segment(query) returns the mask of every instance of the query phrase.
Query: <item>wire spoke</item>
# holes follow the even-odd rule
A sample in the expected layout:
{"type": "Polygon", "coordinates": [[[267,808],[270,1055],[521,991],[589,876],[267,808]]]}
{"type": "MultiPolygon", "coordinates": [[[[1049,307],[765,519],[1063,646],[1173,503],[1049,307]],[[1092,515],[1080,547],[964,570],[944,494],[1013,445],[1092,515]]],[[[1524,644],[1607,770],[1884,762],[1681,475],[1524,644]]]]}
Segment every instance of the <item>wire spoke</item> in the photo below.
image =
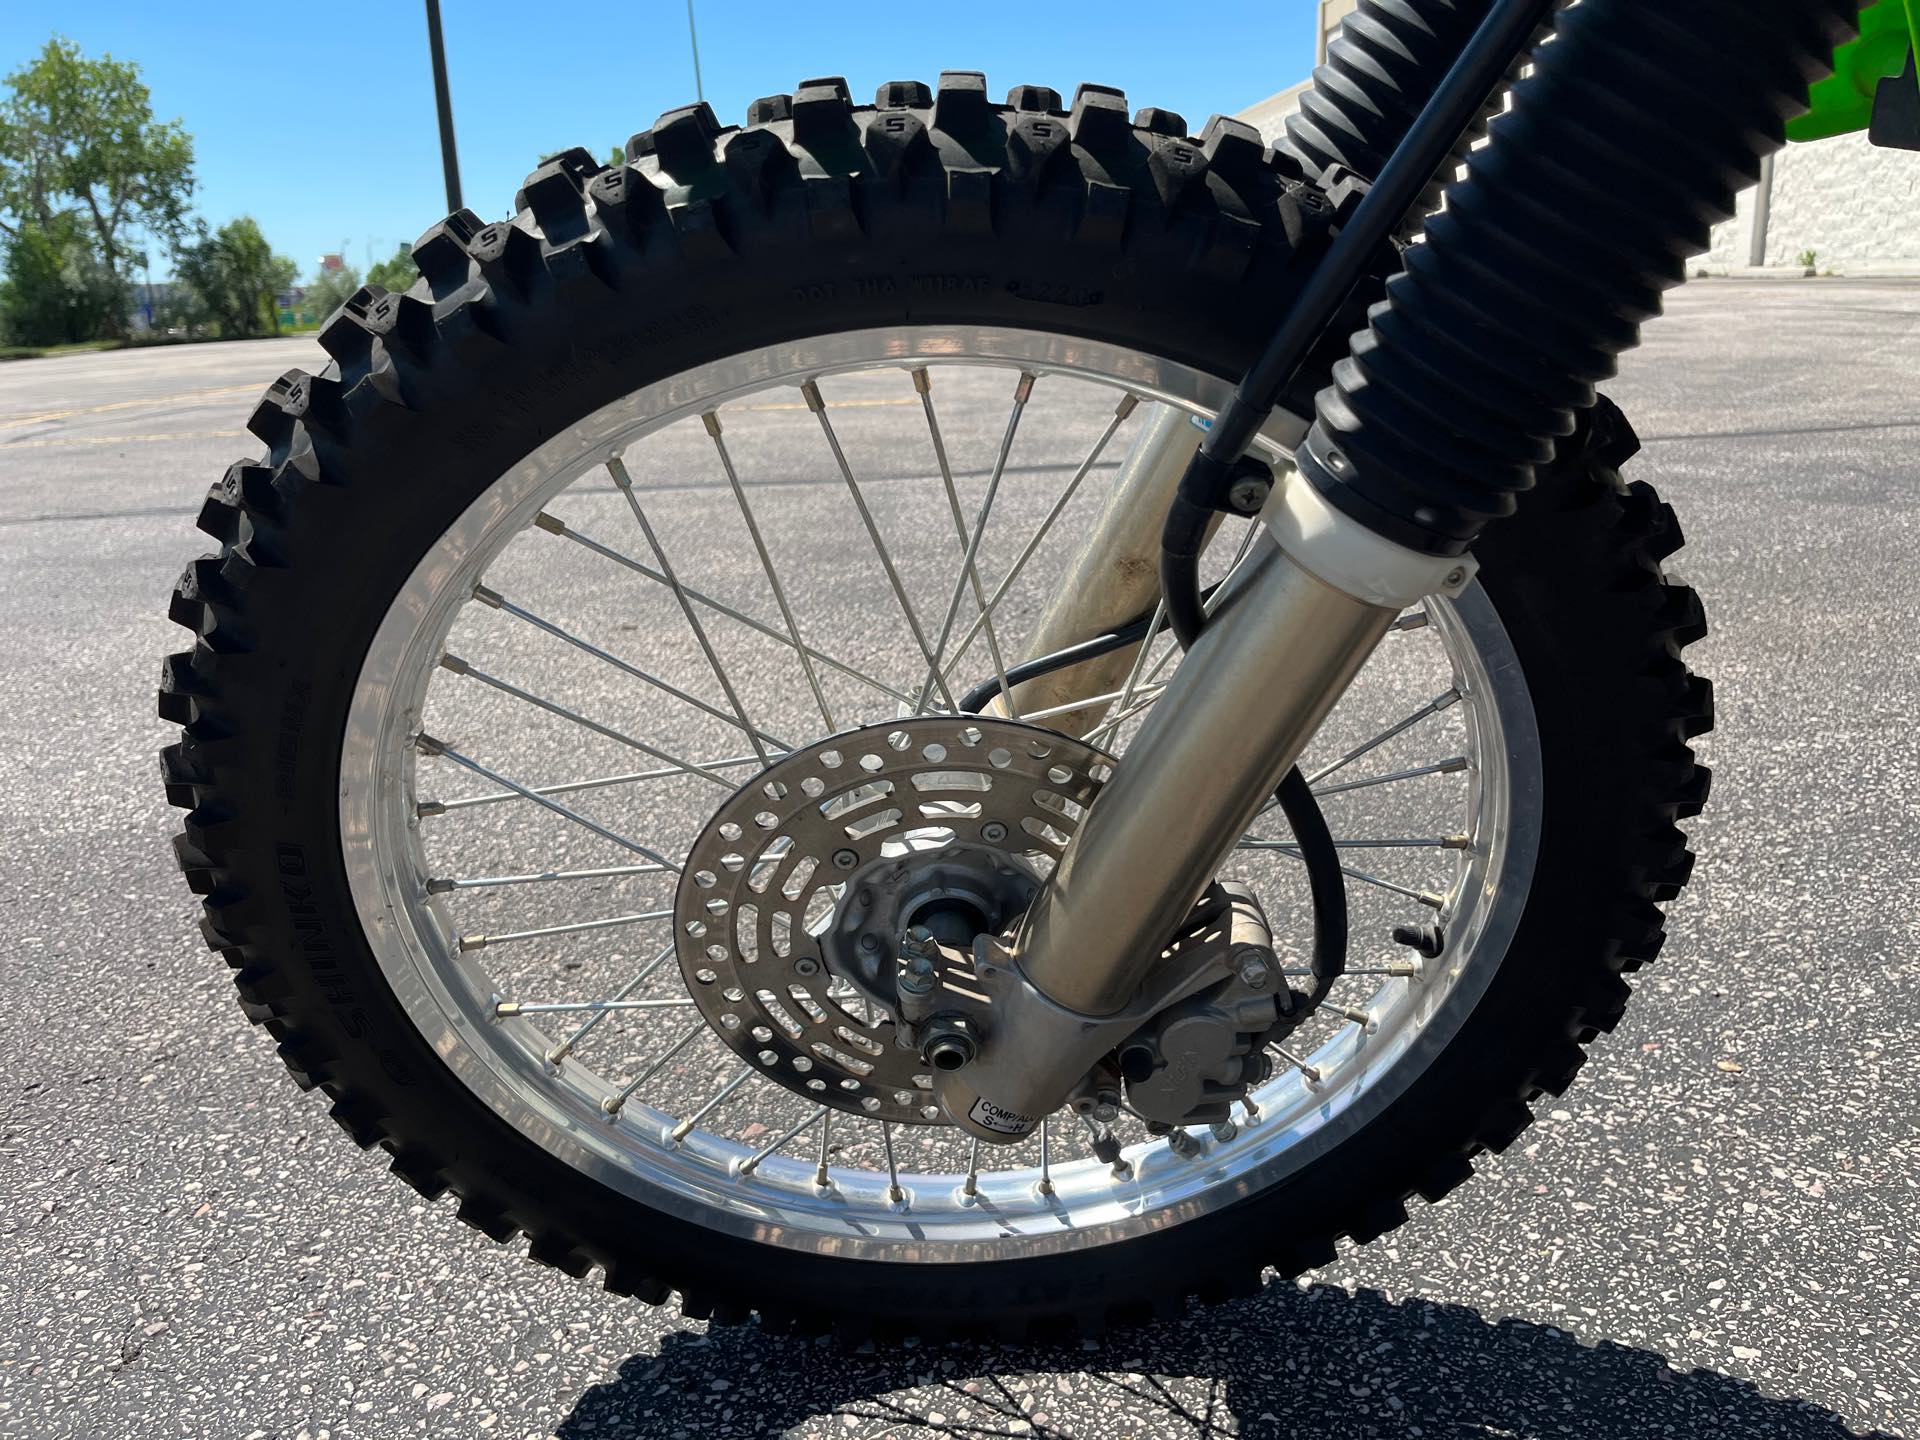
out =
{"type": "Polygon", "coordinates": [[[462,952],[471,952],[503,944],[618,928],[672,917],[671,908],[530,929],[492,934],[475,934],[460,937],[456,947],[462,952]]]}
{"type": "Polygon", "coordinates": [[[881,1126],[883,1146],[887,1167],[889,1182],[887,1195],[890,1202],[897,1204],[904,1200],[904,1193],[899,1184],[892,1138],[893,1127],[892,1122],[881,1120],[877,1122],[881,1126]]]}
{"type": "MultiPolygon", "coordinates": [[[[550,514],[543,512],[534,519],[534,526],[558,537],[570,540],[586,549],[663,585],[668,583],[663,574],[628,555],[574,529],[550,514]]],[[[684,585],[680,588],[686,597],[701,605],[784,645],[791,645],[792,641],[775,627],[722,602],[693,587],[684,585]]],[[[912,697],[876,677],[814,647],[806,646],[803,652],[815,660],[903,703],[912,704],[912,697]]]]}
{"type": "MultiPolygon", "coordinates": [[[[1417,890],[1342,864],[1340,868],[1344,875],[1363,883],[1406,898],[1436,910],[1445,907],[1445,897],[1436,893],[1417,890]]],[[[1262,842],[1257,848],[1266,849],[1304,862],[1304,858],[1297,846],[1276,842],[1262,842]]],[[[1250,848],[1244,842],[1238,848],[1250,848]]]]}
{"type": "Polygon", "coordinates": [[[1123,396],[1110,420],[1007,572],[982,607],[980,614],[965,633],[948,665],[948,675],[952,675],[1039,547],[1121,426],[1138,405],[1138,398],[1130,393],[1123,396]]]}
{"type": "Polygon", "coordinates": [[[692,1114],[675,1125],[669,1133],[674,1142],[682,1140],[703,1120],[740,1089],[756,1073],[750,1068],[743,1068],[737,1075],[704,1103],[692,1114]]]}
{"type": "Polygon", "coordinates": [[[717,413],[709,412],[702,416],[703,423],[712,440],[720,462],[745,523],[788,633],[791,645],[797,656],[828,731],[832,732],[838,729],[807,648],[802,640],[798,624],[722,435],[722,427],[717,413]]]}
{"type": "MultiPolygon", "coordinates": [[[[472,595],[476,602],[507,614],[553,636],[612,667],[670,695],[731,726],[744,729],[742,721],[726,711],[568,631],[564,628],[510,601],[484,586],[476,586],[472,595]]],[[[761,730],[758,734],[761,740],[783,751],[793,747],[761,730]]]]}
{"type": "MultiPolygon", "coordinates": [[[[1349,839],[1334,840],[1333,845],[1338,849],[1440,849],[1463,850],[1471,848],[1470,836],[1460,835],[1440,837],[1349,839]]],[[[1291,849],[1291,842],[1249,838],[1241,841],[1236,848],[1258,850],[1291,849]]]]}
{"type": "Polygon", "coordinates": [[[1459,689],[1450,688],[1426,704],[1348,752],[1338,760],[1307,778],[1310,785],[1314,785],[1429,717],[1443,712],[1461,699],[1459,689]]]}
{"type": "Polygon", "coordinates": [[[819,1106],[755,1153],[742,1163],[739,1173],[743,1178],[753,1173],[760,1164],[823,1117],[831,1113],[827,1107],[819,1106]]]}
{"type": "Polygon", "coordinates": [[[425,888],[429,895],[463,890],[608,878],[623,878],[640,875],[665,873],[664,868],[657,864],[636,865],[507,875],[429,879],[425,888]]]}
{"type": "Polygon", "coordinates": [[[726,698],[764,766],[771,764],[771,758],[750,720],[728,674],[679,580],[653,527],[647,518],[622,459],[616,455],[607,460],[605,467],[624,497],[653,554],[655,561],[673,593],[726,698]]]}
{"type": "Polygon", "coordinates": [[[442,655],[440,665],[452,673],[471,678],[478,682],[619,743],[732,791],[738,787],[733,782],[638,739],[493,675],[452,654],[442,655]]]}
{"type": "Polygon", "coordinates": [[[615,1095],[602,1101],[602,1110],[610,1116],[617,1115],[631,1097],[687,1046],[701,1035],[710,1033],[704,1020],[699,1020],[649,1066],[615,1095]]]}
{"type": "Polygon", "coordinates": [[[680,873],[680,867],[656,850],[619,834],[547,797],[539,795],[457,751],[445,743],[423,733],[416,737],[415,744],[423,754],[446,759],[494,783],[512,790],[609,841],[658,864],[675,874],[680,873]]]}
{"type": "Polygon", "coordinates": [[[1434,764],[1322,787],[1312,791],[1317,796],[1339,794],[1431,775],[1457,773],[1468,769],[1471,763],[1466,756],[1456,756],[1434,764]]]}
{"type": "MultiPolygon", "coordinates": [[[[876,522],[855,479],[827,412],[827,408],[815,382],[810,380],[800,386],[803,396],[816,418],[909,628],[926,662],[937,670],[936,660],[876,522]]],[[[948,710],[955,711],[957,706],[943,675],[935,676],[948,710]]],[[[921,709],[917,702],[908,698],[917,715],[921,709]]]]}
{"type": "Polygon", "coordinates": [[[494,1012],[497,1018],[538,1014],[590,1013],[595,1015],[617,1011],[644,1011],[692,1008],[697,1003],[690,998],[667,998],[663,999],[626,999],[579,1002],[530,1002],[504,1001],[496,1002],[494,1012]]]}
{"type": "Polygon", "coordinates": [[[980,619],[984,626],[989,653],[1009,714],[1018,719],[1007,680],[1007,667],[991,617],[975,559],[969,549],[967,528],[931,393],[931,377],[925,366],[912,371],[913,382],[920,397],[958,540],[966,557],[964,564],[965,575],[971,587],[980,619]]]}
{"type": "MultiPolygon", "coordinates": [[[[665,768],[623,773],[533,788],[529,791],[497,791],[445,801],[424,801],[416,805],[416,814],[424,819],[465,809],[534,797],[576,793],[634,783],[685,776],[690,772],[686,766],[677,765],[665,768]]],[[[695,774],[758,765],[757,756],[734,756],[709,761],[689,762],[695,774]]]]}
{"type": "MultiPolygon", "coordinates": [[[[676,950],[674,942],[670,942],[641,967],[638,971],[607,1003],[614,1004],[626,1002],[676,950]]],[[[557,1045],[549,1050],[545,1058],[549,1064],[557,1064],[611,1012],[603,1007],[592,1012],[589,1018],[557,1045]]]]}
{"type": "MultiPolygon", "coordinates": [[[[1123,690],[1081,698],[1029,712],[1020,717],[1028,721],[1036,721],[1049,718],[1094,706],[1105,706],[1117,701],[1124,702],[1131,698],[1129,691],[1123,690]]],[[[1139,709],[1143,710],[1164,692],[1165,686],[1154,686],[1137,692],[1142,702],[1139,709]]],[[[1128,714],[1138,713],[1138,710],[1128,710],[1128,714]]]]}
{"type": "MultiPolygon", "coordinates": [[[[1016,385],[1013,403],[994,465],[970,534],[965,536],[961,574],[952,591],[942,625],[916,705],[915,714],[924,712],[934,686],[943,679],[940,661],[951,635],[970,578],[977,597],[980,593],[976,565],[977,557],[1024,411],[1030,398],[1036,377],[1023,371],[1016,385]]],[[[1006,702],[1011,707],[1012,698],[998,651],[989,632],[989,638],[1006,702]]],[[[943,476],[958,517],[958,499],[941,449],[943,476]]],[[[932,422],[931,396],[929,391],[922,393],[932,422]]],[[[982,599],[979,603],[983,620],[990,624],[982,599]]],[[[916,376],[926,377],[923,369],[916,376]]]]}

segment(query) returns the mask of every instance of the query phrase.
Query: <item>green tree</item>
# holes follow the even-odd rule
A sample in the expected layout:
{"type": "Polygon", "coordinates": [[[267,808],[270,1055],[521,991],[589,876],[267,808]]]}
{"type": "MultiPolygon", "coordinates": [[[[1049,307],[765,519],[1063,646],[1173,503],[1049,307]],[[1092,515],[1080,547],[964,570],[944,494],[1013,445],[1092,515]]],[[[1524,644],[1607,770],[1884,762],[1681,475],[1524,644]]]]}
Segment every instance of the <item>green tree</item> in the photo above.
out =
{"type": "Polygon", "coordinates": [[[117,335],[125,324],[121,279],[102,264],[72,216],[58,216],[51,226],[27,226],[16,234],[0,236],[0,262],[4,262],[5,278],[0,280],[0,339],[12,344],[45,345],[117,335]]]}
{"type": "MultiPolygon", "coordinates": [[[[0,237],[18,242],[28,230],[39,230],[63,255],[83,243],[120,293],[116,308],[124,312],[125,275],[132,257],[128,238],[137,231],[173,243],[184,234],[186,207],[193,188],[192,143],[178,121],[157,122],[137,65],[111,58],[90,59],[72,42],[55,35],[31,63],[6,78],[11,93],[0,104],[0,237]]],[[[34,306],[87,314],[91,304],[82,297],[36,302],[34,306]]],[[[36,261],[27,266],[38,284],[49,283],[47,268],[36,261]]],[[[123,313],[112,327],[124,333],[123,313]]]]}
{"type": "Polygon", "coordinates": [[[411,247],[403,243],[397,249],[393,256],[372,266],[367,277],[369,283],[378,285],[390,293],[398,294],[406,292],[419,276],[419,271],[411,256],[411,247]]]}
{"type": "Polygon", "coordinates": [[[254,219],[244,215],[211,233],[201,221],[193,237],[175,252],[176,279],[194,295],[223,338],[238,338],[279,331],[276,294],[290,288],[297,270],[293,260],[274,254],[254,219]]]}
{"type": "Polygon", "coordinates": [[[318,320],[323,322],[360,289],[362,282],[358,270],[349,264],[343,264],[338,270],[319,270],[315,277],[305,288],[304,307],[312,310],[318,320]]]}

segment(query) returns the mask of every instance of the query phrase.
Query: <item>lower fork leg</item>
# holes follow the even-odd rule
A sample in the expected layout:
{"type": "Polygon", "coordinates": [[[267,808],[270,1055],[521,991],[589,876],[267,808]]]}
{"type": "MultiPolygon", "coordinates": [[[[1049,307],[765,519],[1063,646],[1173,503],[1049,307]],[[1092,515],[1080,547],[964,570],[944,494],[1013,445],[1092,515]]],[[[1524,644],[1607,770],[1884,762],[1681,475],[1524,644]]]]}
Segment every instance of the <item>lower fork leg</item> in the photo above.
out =
{"type": "Polygon", "coordinates": [[[1031,1132],[1005,1120],[1052,1110],[1098,1055],[1085,1052],[1101,1021],[1136,1002],[1167,942],[1402,608],[1429,592],[1463,585],[1472,563],[1423,556],[1373,536],[1294,480],[1277,490],[1263,519],[1268,530],[1228,585],[1213,618],[1179,668],[1030,909],[1011,956],[1018,990],[988,1032],[975,1063],[941,1078],[941,1101],[950,1117],[982,1139],[1003,1143],[1031,1132]],[[997,1120],[991,1127],[968,1121],[978,1105],[997,1120]]]}

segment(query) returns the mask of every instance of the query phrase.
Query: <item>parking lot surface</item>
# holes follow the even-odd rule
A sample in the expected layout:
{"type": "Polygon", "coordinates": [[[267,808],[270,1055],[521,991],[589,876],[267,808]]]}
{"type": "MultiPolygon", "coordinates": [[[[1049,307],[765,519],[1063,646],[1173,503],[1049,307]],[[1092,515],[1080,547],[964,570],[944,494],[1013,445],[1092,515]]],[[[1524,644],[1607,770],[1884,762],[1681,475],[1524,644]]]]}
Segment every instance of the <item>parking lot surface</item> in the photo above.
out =
{"type": "MultiPolygon", "coordinates": [[[[1629,475],[1653,481],[1679,510],[1691,543],[1677,565],[1705,598],[1713,632],[1688,657],[1718,688],[1714,802],[1692,829],[1701,863],[1623,1025],[1521,1142],[1445,1203],[1303,1282],[1092,1343],[1049,1350],[962,1344],[860,1352],[716,1327],[612,1297],[478,1238],[349,1144],[238,1012],[224,964],[202,948],[172,854],[154,754],[171,736],[152,712],[160,656],[184,643],[165,615],[168,586],[207,541],[191,525],[207,483],[256,446],[241,426],[267,380],[324,358],[308,338],[132,351],[0,365],[0,656],[7,700],[0,753],[0,1274],[0,1435],[279,1437],[447,1435],[1215,1437],[1233,1435],[1804,1436],[1913,1431],[1920,1418],[1920,1096],[1913,1057],[1920,990],[1920,578],[1920,286],[1826,280],[1690,284],[1610,388],[1646,442],[1629,475]]],[[[868,422],[853,408],[840,421],[851,450],[868,422]]],[[[948,525],[936,488],[917,521],[948,525]]]]}

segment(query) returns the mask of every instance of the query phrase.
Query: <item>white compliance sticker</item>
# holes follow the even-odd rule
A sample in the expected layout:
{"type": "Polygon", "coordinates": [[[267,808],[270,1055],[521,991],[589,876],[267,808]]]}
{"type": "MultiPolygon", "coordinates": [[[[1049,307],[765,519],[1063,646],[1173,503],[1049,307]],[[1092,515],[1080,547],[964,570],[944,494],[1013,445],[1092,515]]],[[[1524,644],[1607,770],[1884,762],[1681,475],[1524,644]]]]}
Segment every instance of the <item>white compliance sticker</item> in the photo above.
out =
{"type": "Polygon", "coordinates": [[[982,1127],[999,1134],[1018,1135],[1031,1131],[1038,1123],[1037,1117],[1030,1117],[1000,1106],[983,1097],[975,1101],[968,1113],[968,1118],[982,1127]]]}

